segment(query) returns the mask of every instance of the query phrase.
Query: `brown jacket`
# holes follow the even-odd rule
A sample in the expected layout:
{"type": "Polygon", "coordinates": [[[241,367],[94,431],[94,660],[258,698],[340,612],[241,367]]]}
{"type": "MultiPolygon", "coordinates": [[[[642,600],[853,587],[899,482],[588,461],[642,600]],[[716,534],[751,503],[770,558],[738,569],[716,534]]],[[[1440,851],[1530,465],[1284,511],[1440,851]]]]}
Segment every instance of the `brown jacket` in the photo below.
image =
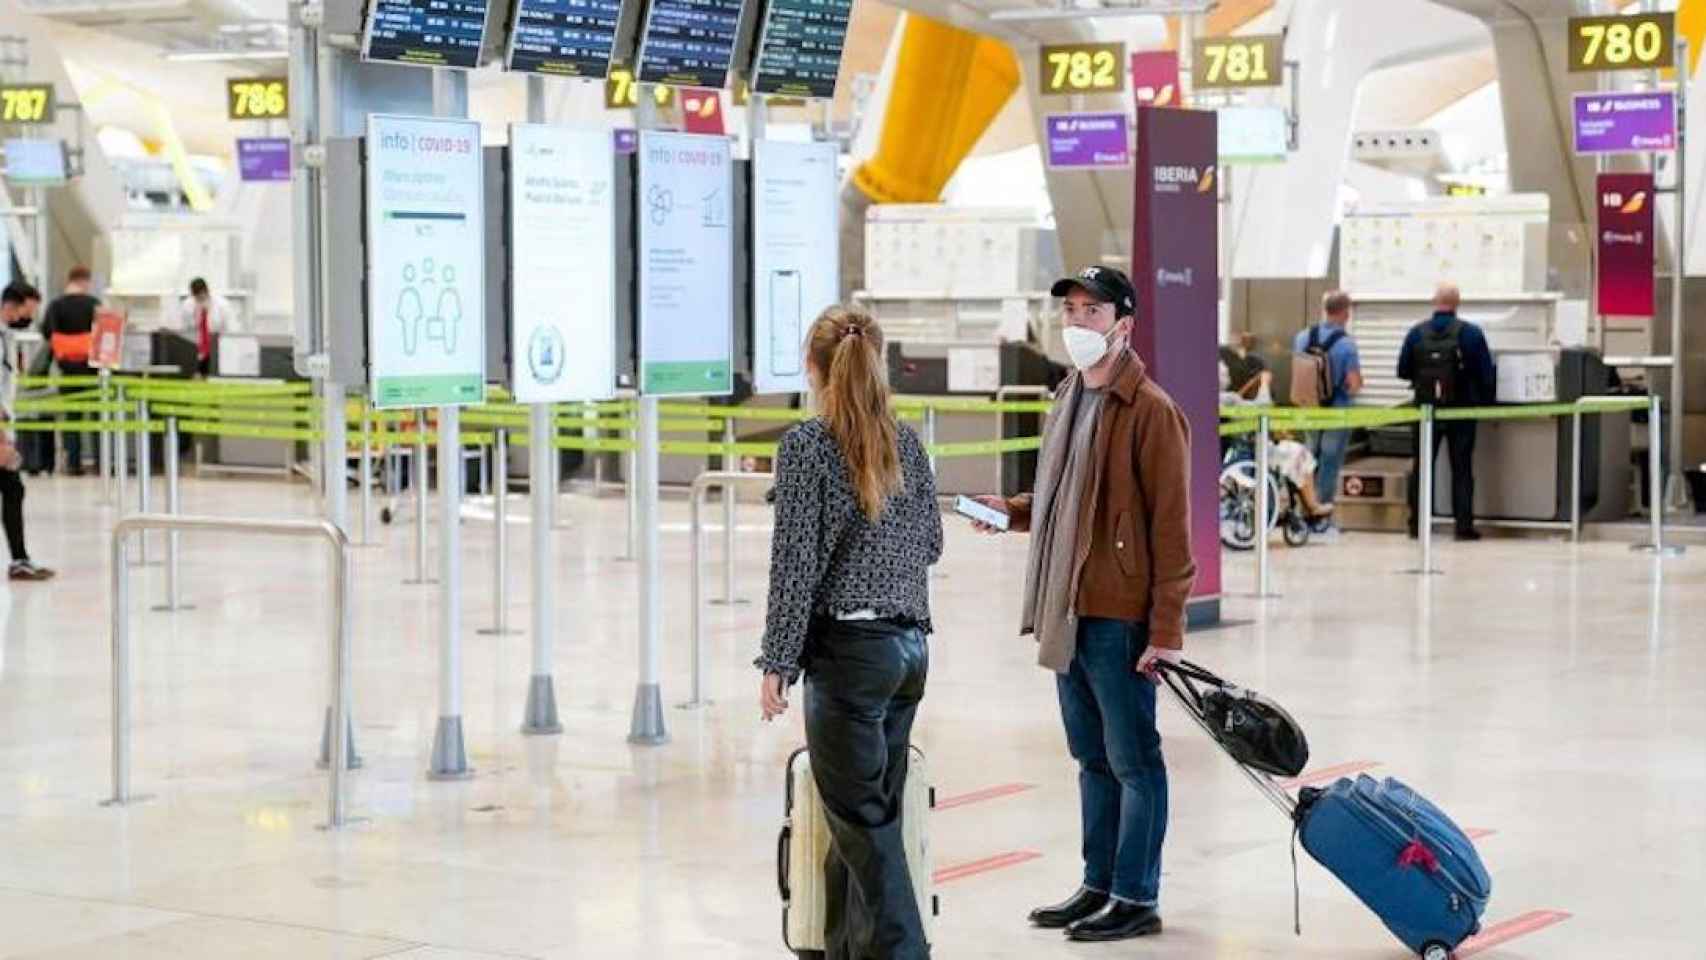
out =
{"type": "MultiPolygon", "coordinates": [[[[1077,616],[1147,621],[1151,643],[1161,648],[1182,649],[1187,603],[1195,576],[1189,521],[1190,426],[1168,395],[1148,377],[1142,360],[1129,350],[1116,368],[1102,404],[1090,470],[1092,489],[1081,499],[1075,579],[1079,583],[1075,608],[1077,616]]],[[[1014,531],[1030,530],[1032,494],[1022,494],[1007,501],[1014,531]]],[[[1057,423],[1062,407],[1057,404],[1044,429],[1045,445],[1057,429],[1070,429],[1070,425],[1057,423]]],[[[1056,394],[1069,390],[1080,374],[1073,372],[1056,394]]],[[[1073,651],[1061,651],[1069,662],[1073,651]]]]}

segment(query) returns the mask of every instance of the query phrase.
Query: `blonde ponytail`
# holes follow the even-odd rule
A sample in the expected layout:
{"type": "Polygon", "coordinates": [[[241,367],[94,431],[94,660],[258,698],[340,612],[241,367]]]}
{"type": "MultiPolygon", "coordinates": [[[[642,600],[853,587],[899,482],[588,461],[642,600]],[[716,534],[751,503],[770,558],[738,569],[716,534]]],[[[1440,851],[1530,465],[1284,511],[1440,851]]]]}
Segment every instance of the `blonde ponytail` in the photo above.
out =
{"type": "Polygon", "coordinates": [[[898,450],[898,428],[892,411],[881,329],[870,315],[855,308],[840,305],[827,308],[812,326],[807,351],[821,381],[818,405],[830,432],[847,460],[861,512],[873,522],[879,518],[887,499],[901,489],[902,479],[898,450]]]}

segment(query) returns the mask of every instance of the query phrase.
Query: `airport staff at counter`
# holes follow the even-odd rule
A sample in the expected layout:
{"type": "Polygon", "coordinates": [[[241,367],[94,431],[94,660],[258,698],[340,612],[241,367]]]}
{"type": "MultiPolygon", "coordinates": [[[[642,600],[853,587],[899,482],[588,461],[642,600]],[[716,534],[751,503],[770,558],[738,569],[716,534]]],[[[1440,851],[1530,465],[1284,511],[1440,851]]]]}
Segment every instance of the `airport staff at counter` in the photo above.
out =
{"type": "Polygon", "coordinates": [[[205,279],[198,277],[189,282],[189,295],[179,303],[180,328],[185,336],[196,344],[199,373],[205,376],[210,372],[214,337],[223,334],[241,332],[241,325],[235,310],[227,298],[212,293],[205,279]]]}
{"type": "MultiPolygon", "coordinates": [[[[1064,342],[1077,370],[1063,383],[1049,418],[1034,495],[978,498],[984,505],[1009,515],[1011,529],[1031,533],[1021,632],[1035,635],[1041,665],[1053,670],[1069,749],[1079,765],[1084,866],[1081,888],[1063,902],[1031,911],[1030,921],[1041,928],[1061,928],[1074,941],[1107,942],[1160,933],[1161,854],[1168,820],[1168,784],[1157,721],[1156,660],[1178,660],[1183,643],[1187,604],[1195,575],[1189,523],[1189,425],[1180,409],[1152,378],[1129,343],[1135,312],[1135,290],[1123,272],[1091,266],[1053,286],[1053,295],[1063,298],[1064,342]]],[[[979,530],[992,534],[997,528],[978,522],[979,530]]]]}

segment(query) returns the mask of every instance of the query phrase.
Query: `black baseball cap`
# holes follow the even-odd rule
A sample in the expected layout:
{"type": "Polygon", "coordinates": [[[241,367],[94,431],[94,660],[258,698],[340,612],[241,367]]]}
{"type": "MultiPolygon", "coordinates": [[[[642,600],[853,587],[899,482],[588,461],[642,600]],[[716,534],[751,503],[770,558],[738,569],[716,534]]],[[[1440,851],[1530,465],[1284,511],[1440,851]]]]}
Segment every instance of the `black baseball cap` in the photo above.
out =
{"type": "Polygon", "coordinates": [[[1135,314],[1135,289],[1126,274],[1115,268],[1100,266],[1089,266],[1075,276],[1060,279],[1052,286],[1051,293],[1053,297],[1062,297],[1075,288],[1081,289],[1101,302],[1110,303],[1116,305],[1116,316],[1121,318],[1135,314]]]}

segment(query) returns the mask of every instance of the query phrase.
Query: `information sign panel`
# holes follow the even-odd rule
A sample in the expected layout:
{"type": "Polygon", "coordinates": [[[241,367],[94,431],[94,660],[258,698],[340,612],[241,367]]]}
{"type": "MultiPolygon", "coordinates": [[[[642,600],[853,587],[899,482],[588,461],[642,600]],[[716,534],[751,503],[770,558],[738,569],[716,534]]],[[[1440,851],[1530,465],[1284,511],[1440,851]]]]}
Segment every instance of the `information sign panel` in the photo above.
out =
{"type": "Polygon", "coordinates": [[[732,392],[733,314],[732,157],[728,138],[641,130],[638,183],[640,356],[641,393],[657,395],[725,395],[732,392]]]}
{"type": "Polygon", "coordinates": [[[758,94],[813,98],[832,98],[834,94],[851,13],[852,0],[771,0],[765,13],[755,65],[753,86],[758,94]]]}
{"type": "Polygon", "coordinates": [[[638,82],[721,89],[725,85],[732,58],[742,11],[742,0],[653,0],[648,9],[637,59],[638,82]]]}
{"type": "Polygon", "coordinates": [[[371,60],[470,69],[478,66],[484,37],[488,6],[487,0],[369,0],[368,13],[363,35],[362,57],[371,60]]]}
{"type": "Polygon", "coordinates": [[[366,144],[366,230],[368,310],[368,349],[372,401],[381,408],[471,404],[483,401],[485,363],[483,162],[477,121],[369,115],[366,144]]]}
{"type": "Polygon", "coordinates": [[[621,0],[517,0],[506,53],[506,66],[508,70],[568,77],[603,78],[608,74],[622,7],[621,0]]]}
{"type": "Polygon", "coordinates": [[[1584,93],[1574,96],[1574,145],[1576,154],[1640,152],[1674,150],[1676,145],[1676,106],[1673,91],[1654,92],[1584,93]]]}
{"type": "Polygon", "coordinates": [[[68,176],[67,157],[64,142],[60,140],[8,139],[4,142],[4,178],[14,186],[53,186],[65,184],[68,176]]]}
{"type": "Polygon", "coordinates": [[[240,180],[244,182],[287,182],[291,180],[291,140],[282,138],[238,138],[236,142],[240,180]]]}
{"type": "Polygon", "coordinates": [[[1220,107],[1216,112],[1220,163],[1228,165],[1281,163],[1287,159],[1289,135],[1287,116],[1283,108],[1259,106],[1220,107]]]}
{"type": "Polygon", "coordinates": [[[801,392],[806,389],[803,360],[803,340],[818,315],[838,300],[839,288],[837,151],[833,143],[756,140],[753,164],[753,296],[754,390],[760,394],[801,392]]]}
{"type": "Polygon", "coordinates": [[[1126,113],[1121,112],[1050,115],[1045,118],[1046,134],[1046,165],[1052,169],[1087,168],[1117,168],[1131,166],[1130,138],[1126,113]]]}
{"type": "Polygon", "coordinates": [[[575,129],[517,123],[510,128],[510,216],[512,385],[517,402],[544,403],[610,398],[615,386],[615,242],[614,157],[607,128],[575,129]]]}

